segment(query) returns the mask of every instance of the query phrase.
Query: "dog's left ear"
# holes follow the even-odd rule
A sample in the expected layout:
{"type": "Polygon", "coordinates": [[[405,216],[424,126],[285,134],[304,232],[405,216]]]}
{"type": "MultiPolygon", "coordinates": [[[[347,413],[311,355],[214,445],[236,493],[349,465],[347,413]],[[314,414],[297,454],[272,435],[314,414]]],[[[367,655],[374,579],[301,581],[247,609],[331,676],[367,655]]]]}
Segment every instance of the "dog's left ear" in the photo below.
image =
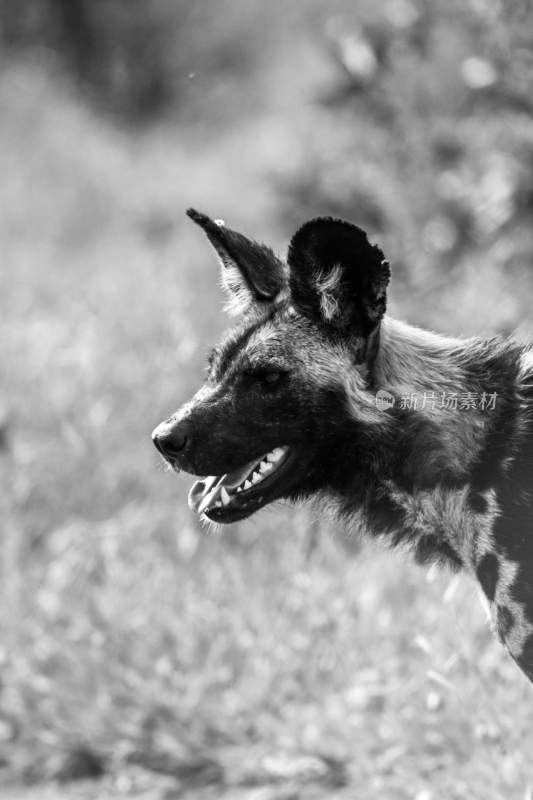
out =
{"type": "Polygon", "coordinates": [[[220,259],[222,285],[229,296],[228,311],[234,314],[245,313],[254,308],[266,308],[280,297],[287,284],[286,268],[270,248],[226,227],[222,221],[215,221],[193,209],[188,209],[186,214],[203,229],[220,259]]]}
{"type": "Polygon", "coordinates": [[[323,217],[311,220],[303,225],[294,236],[289,246],[288,261],[290,272],[289,279],[292,299],[296,308],[316,322],[335,332],[367,338],[376,328],[385,312],[386,304],[386,290],[390,277],[390,267],[379,247],[370,243],[365,232],[357,226],[343,220],[323,217]]]}

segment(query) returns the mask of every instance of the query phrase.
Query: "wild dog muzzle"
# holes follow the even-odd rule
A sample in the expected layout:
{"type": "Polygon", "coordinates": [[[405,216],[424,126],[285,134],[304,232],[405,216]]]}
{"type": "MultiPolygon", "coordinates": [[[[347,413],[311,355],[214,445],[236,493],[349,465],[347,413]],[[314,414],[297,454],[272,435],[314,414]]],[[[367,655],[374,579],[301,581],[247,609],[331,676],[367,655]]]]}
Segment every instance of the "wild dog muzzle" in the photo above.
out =
{"type": "Polygon", "coordinates": [[[199,514],[207,512],[214,508],[222,508],[238,501],[239,505],[244,501],[248,494],[259,488],[261,484],[275,474],[285,461],[289,452],[289,448],[285,446],[276,448],[260,458],[253,461],[240,468],[222,476],[208,476],[195,482],[190,491],[188,499],[189,508],[199,514]]]}

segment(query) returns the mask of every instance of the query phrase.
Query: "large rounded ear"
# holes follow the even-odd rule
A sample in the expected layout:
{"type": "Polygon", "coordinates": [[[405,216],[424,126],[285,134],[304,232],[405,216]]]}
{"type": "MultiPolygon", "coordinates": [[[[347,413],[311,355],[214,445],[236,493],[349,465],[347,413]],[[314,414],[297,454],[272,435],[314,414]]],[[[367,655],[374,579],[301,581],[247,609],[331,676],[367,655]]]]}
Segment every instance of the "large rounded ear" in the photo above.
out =
{"type": "Polygon", "coordinates": [[[320,324],[345,335],[369,336],[377,326],[386,309],[386,290],[390,277],[390,267],[379,247],[370,243],[365,232],[358,227],[346,221],[332,218],[316,218],[304,224],[294,236],[289,246],[288,261],[290,272],[289,278],[292,300],[298,310],[320,324]]]}
{"type": "Polygon", "coordinates": [[[270,248],[226,227],[222,221],[214,221],[202,213],[189,209],[186,214],[203,229],[220,259],[222,284],[229,297],[227,309],[230,313],[245,313],[254,307],[264,308],[279,299],[287,285],[287,277],[285,265],[278,259],[270,248]]]}

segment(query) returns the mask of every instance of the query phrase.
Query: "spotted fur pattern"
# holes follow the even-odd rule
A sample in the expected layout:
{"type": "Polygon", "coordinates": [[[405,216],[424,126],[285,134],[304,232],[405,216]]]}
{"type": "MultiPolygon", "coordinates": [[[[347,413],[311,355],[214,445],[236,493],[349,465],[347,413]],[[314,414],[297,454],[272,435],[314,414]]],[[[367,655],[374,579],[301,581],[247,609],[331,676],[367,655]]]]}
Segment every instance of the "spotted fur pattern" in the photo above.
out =
{"type": "Polygon", "coordinates": [[[281,497],[298,500],[314,497],[321,507],[331,507],[347,527],[380,537],[394,545],[408,545],[419,562],[439,561],[455,569],[464,569],[478,580],[486,597],[497,634],[526,675],[533,681],[533,351],[511,340],[454,339],[422,330],[384,316],[389,267],[379,248],[369,243],[364,232],[347,222],[323,218],[306,223],[292,240],[286,265],[269,250],[192,211],[189,215],[205,230],[221,261],[225,287],[242,314],[239,323],[211,353],[207,384],[169,420],[186,443],[173,464],[192,473],[222,475],[279,445],[288,445],[297,457],[284,485],[259,500],[257,508],[281,497]],[[447,396],[482,397],[495,396],[494,408],[461,408],[443,402],[447,396]],[[381,390],[396,400],[387,408],[379,407],[375,398],[381,390]],[[431,401],[407,407],[401,399],[415,395],[431,401]],[[275,387],[260,376],[275,373],[275,387]]]}

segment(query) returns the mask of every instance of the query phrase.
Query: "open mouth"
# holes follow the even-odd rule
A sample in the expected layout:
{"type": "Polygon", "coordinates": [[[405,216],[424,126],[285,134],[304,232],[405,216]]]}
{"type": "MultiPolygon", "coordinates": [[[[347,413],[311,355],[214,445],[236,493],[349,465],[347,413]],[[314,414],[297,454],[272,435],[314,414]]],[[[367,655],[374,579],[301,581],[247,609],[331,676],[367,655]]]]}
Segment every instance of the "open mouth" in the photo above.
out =
{"type": "Polygon", "coordinates": [[[208,476],[195,482],[190,491],[188,500],[189,508],[198,514],[203,515],[216,522],[233,522],[248,516],[275,498],[275,490],[287,466],[290,452],[288,446],[278,447],[240,468],[222,476],[208,476]]]}

